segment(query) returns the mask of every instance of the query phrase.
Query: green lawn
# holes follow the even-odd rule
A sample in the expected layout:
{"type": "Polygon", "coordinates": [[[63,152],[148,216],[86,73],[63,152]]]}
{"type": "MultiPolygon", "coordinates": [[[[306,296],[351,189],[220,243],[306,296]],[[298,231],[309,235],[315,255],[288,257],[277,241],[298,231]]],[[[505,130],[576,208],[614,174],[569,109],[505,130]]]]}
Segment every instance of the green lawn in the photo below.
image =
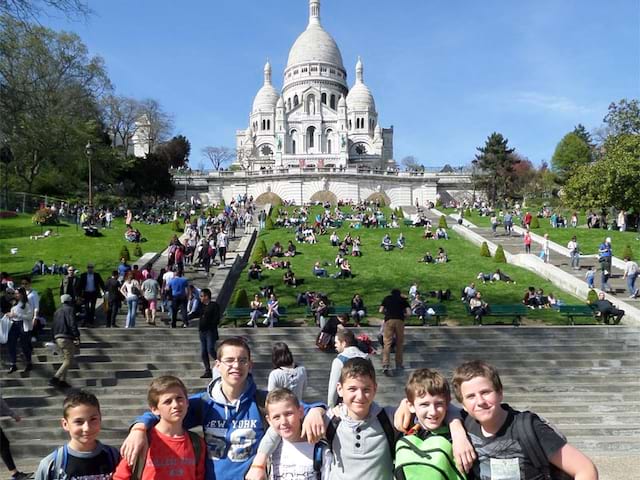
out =
{"type": "MultiPolygon", "coordinates": [[[[338,249],[329,244],[329,234],[320,237],[317,245],[297,244],[298,254],[292,260],[292,268],[297,278],[303,278],[305,283],[297,288],[285,287],[282,281],[283,269],[273,271],[263,270],[264,277],[261,282],[248,281],[245,268],[235,290],[244,288],[250,297],[263,285],[274,285],[281,302],[296,317],[303,315],[304,307],[295,307],[296,294],[306,289],[325,292],[335,305],[349,305],[353,294],[357,292],[362,294],[370,314],[374,313],[383,297],[393,288],[399,288],[406,294],[413,280],[418,281],[420,291],[451,289],[453,301],[447,302],[450,317],[464,324],[472,323],[465,313],[460,297],[460,290],[467,284],[474,280],[478,272],[493,272],[499,265],[492,259],[480,257],[478,248],[450,231],[450,240],[426,240],[421,238],[423,230],[419,228],[403,227],[396,229],[350,229],[347,221],[338,231],[341,238],[348,232],[361,236],[363,257],[349,257],[356,278],[348,279],[316,278],[311,273],[313,264],[317,261],[331,263],[327,268],[331,274],[338,270],[332,265],[338,249]],[[385,232],[389,232],[394,243],[401,230],[407,239],[405,249],[386,252],[379,246],[385,232]],[[429,264],[417,263],[428,249],[434,255],[440,245],[449,253],[450,262],[446,264],[429,264]]],[[[526,270],[503,264],[501,268],[516,280],[517,284],[499,283],[480,285],[480,290],[488,303],[519,303],[526,288],[530,285],[555,293],[566,303],[576,304],[582,301],[558,290],[549,282],[526,270]]],[[[289,239],[294,240],[294,229],[278,228],[260,233],[257,242],[264,240],[268,250],[278,240],[285,248],[289,239]]],[[[531,318],[539,318],[555,324],[563,321],[557,313],[548,311],[531,311],[531,318]]],[[[312,219],[316,210],[309,213],[312,219]]]]}
{"type": "MultiPolygon", "coordinates": [[[[48,265],[54,262],[58,264],[69,263],[83,271],[89,261],[96,265],[96,269],[106,279],[119,262],[119,254],[123,245],[127,245],[133,262],[136,258],[133,254],[136,245],[126,242],[123,235],[125,230],[123,219],[114,220],[112,229],[100,230],[103,236],[96,238],[86,237],[82,228],[66,224],[52,227],[41,227],[31,223],[31,215],[21,215],[14,218],[0,219],[0,258],[1,270],[8,272],[15,279],[28,274],[37,260],[41,259],[48,265]],[[46,239],[31,240],[29,236],[40,234],[49,228],[56,234],[46,239]],[[9,252],[13,248],[18,248],[18,253],[13,255],[9,252]]],[[[147,225],[138,223],[134,224],[148,241],[140,243],[143,253],[163,251],[174,232],[170,224],[160,225],[147,225]]],[[[33,287],[41,293],[46,287],[57,288],[61,279],[57,275],[33,276],[33,287]]]]}
{"type": "MultiPolygon", "coordinates": [[[[613,247],[614,255],[621,258],[625,245],[631,245],[636,260],[640,255],[640,248],[639,233],[632,231],[620,232],[616,230],[590,229],[586,228],[586,219],[584,215],[579,215],[578,228],[552,228],[549,219],[539,218],[540,228],[531,230],[532,232],[541,235],[548,233],[551,240],[565,247],[573,235],[577,237],[581,250],[585,254],[597,254],[599,244],[607,237],[611,237],[613,247]]],[[[472,211],[470,215],[465,215],[465,219],[480,227],[490,228],[490,217],[484,216],[479,216],[476,211],[472,211]]],[[[457,209],[438,209],[446,214],[457,213],[457,209]]]]}

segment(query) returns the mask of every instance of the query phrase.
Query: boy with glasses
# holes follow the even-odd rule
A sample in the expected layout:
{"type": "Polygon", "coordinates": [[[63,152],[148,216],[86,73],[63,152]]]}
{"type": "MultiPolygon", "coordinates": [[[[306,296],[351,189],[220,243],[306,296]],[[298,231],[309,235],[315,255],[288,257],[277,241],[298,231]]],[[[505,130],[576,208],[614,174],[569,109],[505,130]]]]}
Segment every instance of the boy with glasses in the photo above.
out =
{"type": "MultiPolygon", "coordinates": [[[[258,390],[250,372],[252,365],[250,348],[244,339],[234,337],[222,341],[216,350],[217,359],[215,365],[221,376],[213,380],[205,391],[189,397],[189,409],[183,423],[185,430],[201,425],[207,447],[206,480],[233,480],[243,478],[249,469],[256,453],[258,445],[268,427],[263,414],[266,392],[258,390]]],[[[121,449],[124,458],[132,464],[140,450],[146,447],[146,430],[153,427],[159,419],[150,412],[147,412],[137,419],[121,449]]],[[[311,408],[308,413],[303,428],[308,439],[315,442],[324,432],[324,408],[311,408]]]]}

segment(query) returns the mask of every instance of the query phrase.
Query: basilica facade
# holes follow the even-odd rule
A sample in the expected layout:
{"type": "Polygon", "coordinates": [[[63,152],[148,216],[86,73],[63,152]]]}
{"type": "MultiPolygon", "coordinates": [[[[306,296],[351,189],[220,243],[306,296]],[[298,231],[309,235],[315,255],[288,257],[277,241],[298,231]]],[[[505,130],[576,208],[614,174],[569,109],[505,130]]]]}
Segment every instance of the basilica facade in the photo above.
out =
{"type": "Polygon", "coordinates": [[[283,86],[280,93],[273,85],[271,64],[267,61],[264,67],[264,82],[254,99],[247,129],[236,131],[237,164],[246,171],[293,167],[332,167],[341,169],[356,166],[383,168],[395,165],[393,158],[393,128],[380,128],[374,97],[364,81],[364,64],[358,57],[355,67],[355,82],[348,88],[347,74],[339,48],[330,34],[323,29],[320,20],[320,0],[309,0],[309,20],[306,28],[291,47],[283,77],[283,86]]]}

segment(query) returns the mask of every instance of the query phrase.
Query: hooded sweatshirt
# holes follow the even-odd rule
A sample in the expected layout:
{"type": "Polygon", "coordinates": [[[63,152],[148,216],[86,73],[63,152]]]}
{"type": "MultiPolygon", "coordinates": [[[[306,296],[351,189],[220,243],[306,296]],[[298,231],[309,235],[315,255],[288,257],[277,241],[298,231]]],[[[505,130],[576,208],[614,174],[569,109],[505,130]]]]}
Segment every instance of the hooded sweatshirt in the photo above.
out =
{"type": "MultiPolygon", "coordinates": [[[[189,408],[183,423],[184,429],[191,429],[197,426],[202,427],[208,452],[206,463],[206,480],[235,480],[244,478],[257,451],[258,445],[268,426],[261,414],[258,406],[257,397],[266,398],[266,391],[259,392],[250,373],[247,378],[245,388],[238,401],[229,403],[222,391],[221,378],[216,378],[209,384],[207,391],[189,396],[189,408]]],[[[142,422],[148,430],[157,423],[158,418],[150,412],[146,412],[135,421],[142,422]]],[[[304,407],[318,406],[318,403],[304,407]]]]}
{"type": "Polygon", "coordinates": [[[354,358],[368,358],[368,354],[364,353],[356,346],[348,346],[332,361],[328,387],[328,392],[327,403],[330,408],[336,405],[338,397],[337,390],[337,385],[339,381],[342,368],[347,360],[354,358]]]}

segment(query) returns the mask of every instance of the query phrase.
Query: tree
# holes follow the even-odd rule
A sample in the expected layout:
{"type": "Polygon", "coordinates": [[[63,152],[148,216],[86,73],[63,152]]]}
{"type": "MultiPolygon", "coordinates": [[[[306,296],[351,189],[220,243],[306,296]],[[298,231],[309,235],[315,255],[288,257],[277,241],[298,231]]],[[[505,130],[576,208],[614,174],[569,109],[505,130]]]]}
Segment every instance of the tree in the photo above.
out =
{"type": "Polygon", "coordinates": [[[574,173],[579,166],[589,164],[592,158],[591,150],[588,144],[577,134],[572,132],[565,135],[556,147],[552,160],[553,171],[558,175],[559,181],[562,183],[566,182],[570,176],[574,173]]]}
{"type": "Polygon", "coordinates": [[[405,156],[400,162],[403,167],[407,170],[424,170],[424,166],[419,163],[417,158],[412,155],[408,155],[410,156],[405,156]]]}
{"type": "Polygon", "coordinates": [[[594,143],[590,133],[586,129],[583,124],[579,124],[574,127],[573,133],[583,140],[589,147],[591,149],[595,148],[595,143],[594,143]]]}
{"type": "Polygon", "coordinates": [[[156,154],[164,159],[170,167],[175,169],[184,167],[188,164],[191,145],[188,139],[184,135],[173,136],[172,139],[158,147],[156,154]]]}
{"type": "Polygon", "coordinates": [[[212,146],[206,146],[201,150],[202,156],[209,160],[212,164],[214,170],[220,170],[222,167],[233,159],[235,155],[233,150],[227,147],[223,146],[214,147],[212,146]]]}
{"type": "Polygon", "coordinates": [[[608,136],[616,136],[624,134],[640,135],[640,101],[636,99],[629,100],[623,99],[616,103],[612,102],[608,108],[608,112],[603,121],[606,125],[608,136]]]}
{"type": "Polygon", "coordinates": [[[132,181],[134,185],[130,192],[131,195],[139,196],[144,195],[151,197],[155,200],[162,197],[169,197],[173,195],[175,188],[169,169],[169,165],[166,159],[154,153],[150,153],[145,158],[137,158],[125,176],[132,181]]]}
{"type": "Polygon", "coordinates": [[[480,173],[477,177],[477,184],[480,189],[484,189],[491,204],[496,205],[497,199],[509,197],[512,195],[512,187],[514,170],[514,166],[521,161],[514,153],[515,149],[508,147],[508,140],[499,133],[494,132],[487,139],[484,147],[478,147],[477,149],[480,153],[476,155],[475,160],[480,173]]]}
{"type": "Polygon", "coordinates": [[[140,114],[137,120],[137,125],[136,134],[140,143],[147,146],[146,153],[153,153],[157,145],[167,142],[173,129],[173,120],[170,114],[166,113],[157,100],[153,99],[146,99],[140,102],[140,114]]]}
{"type": "Polygon", "coordinates": [[[129,97],[114,95],[109,95],[104,97],[101,103],[103,119],[108,134],[111,140],[112,147],[121,150],[124,156],[128,155],[129,150],[132,145],[132,139],[138,128],[137,122],[141,115],[141,105],[137,100],[129,97]]]}
{"type": "Polygon", "coordinates": [[[619,210],[623,209],[627,210],[640,211],[640,170],[638,166],[640,162],[640,135],[623,134],[616,136],[610,136],[603,145],[604,157],[592,164],[579,167],[575,174],[568,181],[563,190],[563,196],[566,204],[573,208],[582,208],[601,209],[611,207],[619,210]]]}
{"type": "Polygon", "coordinates": [[[490,251],[488,245],[486,241],[483,241],[482,245],[481,243],[480,256],[490,258],[491,256],[490,251]]]}
{"type": "Polygon", "coordinates": [[[506,258],[504,250],[502,245],[498,245],[494,256],[494,259],[496,263],[506,263],[506,258]]]}
{"type": "Polygon", "coordinates": [[[102,143],[100,119],[97,98],[111,87],[101,57],[89,57],[87,49],[77,35],[70,33],[59,33],[43,27],[26,25],[7,17],[0,17],[0,127],[0,134],[9,144],[14,155],[14,161],[11,165],[13,172],[29,191],[33,191],[34,183],[40,174],[48,170],[74,172],[67,185],[69,189],[73,189],[74,183],[87,178],[77,174],[86,172],[87,161],[85,147],[88,140],[95,144],[102,143]]]}
{"type": "Polygon", "coordinates": [[[87,17],[91,12],[85,1],[79,0],[0,0],[0,15],[4,15],[25,24],[37,19],[42,14],[44,9],[52,9],[60,12],[71,18],[76,17],[87,17]]]}

